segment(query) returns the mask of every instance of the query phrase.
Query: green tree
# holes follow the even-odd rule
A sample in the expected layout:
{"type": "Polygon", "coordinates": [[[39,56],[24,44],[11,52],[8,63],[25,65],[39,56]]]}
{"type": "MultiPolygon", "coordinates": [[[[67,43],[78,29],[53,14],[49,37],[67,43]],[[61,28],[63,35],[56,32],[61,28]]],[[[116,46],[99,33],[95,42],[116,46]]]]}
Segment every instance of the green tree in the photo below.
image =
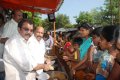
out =
{"type": "Polygon", "coordinates": [[[109,21],[106,19],[105,18],[104,14],[105,16],[105,12],[103,8],[101,6],[100,8],[96,8],[90,11],[90,15],[91,15],[93,19],[93,23],[92,21],[93,25],[101,26],[104,25],[107,25],[109,21]]]}
{"type": "Polygon", "coordinates": [[[68,28],[73,27],[71,23],[70,24],[69,16],[68,16],[64,14],[57,14],[56,17],[56,28],[68,28]]]}
{"type": "Polygon", "coordinates": [[[37,12],[36,11],[33,15],[32,13],[27,11],[22,11],[25,13],[27,13],[28,19],[33,19],[34,25],[37,26],[42,25],[42,23],[41,14],[37,12]]]}
{"type": "Polygon", "coordinates": [[[92,15],[88,12],[80,12],[79,16],[77,16],[75,17],[77,25],[78,24],[79,25],[85,22],[87,22],[91,24],[93,24],[93,19],[92,15]]]}
{"type": "Polygon", "coordinates": [[[119,0],[105,0],[104,6],[105,4],[104,17],[104,21],[107,21],[109,25],[110,24],[118,24],[119,16],[119,7],[118,9],[119,5],[119,0]]]}
{"type": "MultiPolygon", "coordinates": [[[[55,25],[56,29],[61,28],[69,28],[74,26],[70,23],[69,17],[63,14],[57,14],[56,17],[55,25]]],[[[48,30],[53,30],[53,22],[49,22],[48,19],[44,19],[42,25],[42,27],[43,25],[45,29],[48,30]]]]}
{"type": "Polygon", "coordinates": [[[53,22],[49,22],[49,20],[47,18],[43,20],[42,25],[45,29],[46,30],[53,30],[53,22]]]}
{"type": "Polygon", "coordinates": [[[119,13],[120,15],[119,10],[119,2],[120,0],[105,0],[104,5],[103,7],[96,8],[92,10],[89,12],[80,12],[79,16],[76,16],[75,19],[77,23],[77,25],[78,25],[84,22],[87,22],[94,25],[103,25],[114,24],[118,24],[119,20],[119,15],[120,17],[119,13]]]}

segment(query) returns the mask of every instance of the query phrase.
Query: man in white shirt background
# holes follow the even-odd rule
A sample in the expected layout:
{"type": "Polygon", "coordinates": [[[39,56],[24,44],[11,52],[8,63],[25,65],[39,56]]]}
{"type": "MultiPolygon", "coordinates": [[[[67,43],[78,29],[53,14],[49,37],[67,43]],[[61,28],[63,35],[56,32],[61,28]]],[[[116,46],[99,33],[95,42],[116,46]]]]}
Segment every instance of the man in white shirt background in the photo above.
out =
{"type": "MultiPolygon", "coordinates": [[[[2,58],[3,60],[3,54],[0,54],[0,80],[4,80],[5,75],[4,68],[4,64],[2,58]]],[[[1,13],[0,16],[0,37],[3,32],[4,21],[4,17],[1,13]]]]}
{"type": "Polygon", "coordinates": [[[48,30],[47,33],[49,36],[49,46],[52,50],[53,45],[53,41],[54,43],[53,38],[50,32],[48,30]]]}
{"type": "MultiPolygon", "coordinates": [[[[3,25],[3,30],[1,35],[0,38],[0,55],[3,55],[4,49],[4,45],[5,43],[8,39],[9,38],[18,33],[18,23],[22,18],[22,12],[19,10],[15,10],[14,12],[13,10],[12,19],[10,21],[6,22],[4,26],[3,25]]],[[[1,70],[4,65],[2,59],[4,57],[0,57],[0,63],[3,63],[1,64],[0,65],[0,69],[1,67],[1,70]]],[[[2,80],[4,80],[3,78],[2,80]]],[[[4,69],[3,70],[4,72],[4,69]]]]}
{"type": "Polygon", "coordinates": [[[53,37],[51,36],[49,31],[48,31],[44,34],[44,38],[46,50],[47,52],[46,51],[47,54],[51,52],[49,51],[52,50],[53,44],[53,37]]]}
{"type": "Polygon", "coordinates": [[[19,10],[16,10],[12,12],[12,19],[5,23],[2,35],[1,36],[0,43],[5,43],[8,38],[13,36],[14,35],[18,33],[18,22],[20,22],[21,21],[23,17],[23,13],[19,10]]]}

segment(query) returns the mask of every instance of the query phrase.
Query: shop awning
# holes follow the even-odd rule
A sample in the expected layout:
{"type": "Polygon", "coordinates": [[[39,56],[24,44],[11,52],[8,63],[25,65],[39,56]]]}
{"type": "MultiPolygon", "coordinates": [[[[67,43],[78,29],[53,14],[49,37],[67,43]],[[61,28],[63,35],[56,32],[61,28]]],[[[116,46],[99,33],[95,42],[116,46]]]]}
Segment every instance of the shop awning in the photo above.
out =
{"type": "Polygon", "coordinates": [[[0,0],[0,6],[4,8],[13,9],[14,10],[15,9],[19,9],[32,12],[39,12],[43,14],[48,14],[56,12],[58,9],[59,11],[59,9],[62,4],[64,0],[0,0]]]}

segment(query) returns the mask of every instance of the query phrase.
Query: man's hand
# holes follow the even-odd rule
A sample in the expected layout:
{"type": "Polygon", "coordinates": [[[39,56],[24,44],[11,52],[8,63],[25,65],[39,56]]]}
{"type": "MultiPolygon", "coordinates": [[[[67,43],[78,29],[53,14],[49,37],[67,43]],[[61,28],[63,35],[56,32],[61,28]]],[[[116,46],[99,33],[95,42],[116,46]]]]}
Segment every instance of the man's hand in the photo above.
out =
{"type": "Polygon", "coordinates": [[[44,66],[43,70],[47,71],[50,70],[54,70],[53,66],[46,64],[44,64],[44,66]]]}

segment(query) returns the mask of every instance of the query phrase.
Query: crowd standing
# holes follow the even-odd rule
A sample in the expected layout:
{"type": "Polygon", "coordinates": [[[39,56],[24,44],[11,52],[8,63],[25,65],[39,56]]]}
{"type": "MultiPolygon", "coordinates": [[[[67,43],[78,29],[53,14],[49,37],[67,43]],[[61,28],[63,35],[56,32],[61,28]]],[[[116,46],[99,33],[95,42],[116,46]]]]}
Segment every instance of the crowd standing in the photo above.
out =
{"type": "MultiPolygon", "coordinates": [[[[79,27],[78,25],[78,30],[76,34],[75,33],[71,39],[69,35],[68,35],[61,32],[60,31],[54,40],[53,38],[49,31],[45,32],[44,28],[41,26],[34,26],[33,22],[31,20],[27,19],[23,19],[23,14],[21,10],[16,10],[12,12],[12,19],[6,22],[5,23],[4,17],[1,13],[0,16],[0,80],[34,80],[39,79],[39,76],[50,70],[53,70],[53,67],[51,61],[45,57],[46,53],[48,54],[52,53],[48,50],[53,50],[54,48],[53,47],[55,46],[59,48],[59,52],[63,52],[60,54],[69,67],[70,71],[74,78],[74,80],[120,80],[120,31],[120,27],[115,25],[110,25],[99,27],[94,29],[91,25],[87,23],[82,23],[79,27]]],[[[45,80],[41,78],[40,78],[40,80],[45,80]]],[[[48,76],[47,74],[43,76],[48,76]]]]}

